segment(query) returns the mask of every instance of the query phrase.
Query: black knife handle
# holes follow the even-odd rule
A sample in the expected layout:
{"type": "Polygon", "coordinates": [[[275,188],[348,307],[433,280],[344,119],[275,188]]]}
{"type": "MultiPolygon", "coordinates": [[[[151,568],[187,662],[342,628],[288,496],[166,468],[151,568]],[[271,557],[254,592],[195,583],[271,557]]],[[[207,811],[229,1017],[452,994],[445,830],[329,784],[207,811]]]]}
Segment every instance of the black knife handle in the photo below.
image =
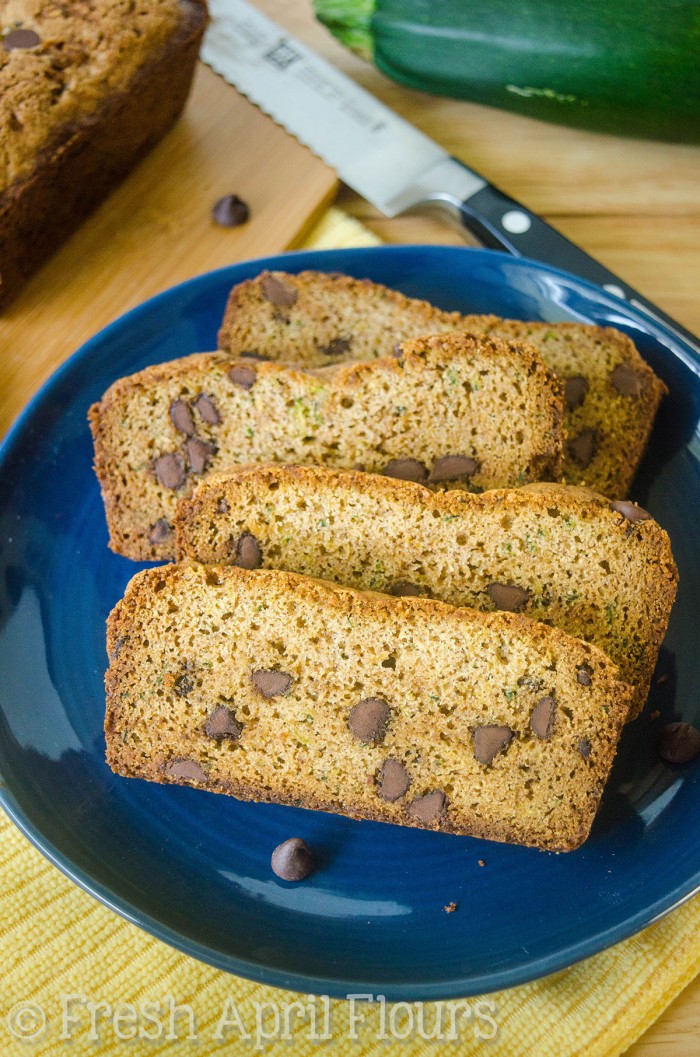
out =
{"type": "Polygon", "coordinates": [[[571,272],[602,287],[607,291],[642,309],[656,321],[661,322],[700,353],[700,345],[697,338],[646,298],[536,215],[492,185],[488,184],[461,203],[459,209],[461,224],[476,236],[487,248],[503,250],[515,256],[524,256],[571,272]]]}

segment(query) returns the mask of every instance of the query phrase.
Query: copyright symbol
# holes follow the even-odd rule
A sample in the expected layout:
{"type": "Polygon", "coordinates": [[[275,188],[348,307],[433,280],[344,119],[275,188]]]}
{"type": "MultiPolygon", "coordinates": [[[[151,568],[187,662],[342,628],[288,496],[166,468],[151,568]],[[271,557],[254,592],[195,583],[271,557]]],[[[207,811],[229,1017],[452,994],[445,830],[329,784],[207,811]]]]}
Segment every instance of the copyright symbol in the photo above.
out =
{"type": "Polygon", "coordinates": [[[16,1038],[26,1040],[36,1039],[41,1035],[46,1026],[46,1016],[42,1007],[36,1003],[22,1002],[14,1005],[6,1016],[9,1032],[16,1038]]]}

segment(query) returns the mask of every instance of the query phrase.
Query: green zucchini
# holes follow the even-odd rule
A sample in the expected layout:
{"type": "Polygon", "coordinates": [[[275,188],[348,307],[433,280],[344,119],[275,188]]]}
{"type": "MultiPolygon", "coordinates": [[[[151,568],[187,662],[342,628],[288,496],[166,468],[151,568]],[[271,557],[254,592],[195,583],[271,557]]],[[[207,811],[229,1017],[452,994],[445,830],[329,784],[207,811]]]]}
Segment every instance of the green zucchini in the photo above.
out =
{"type": "Polygon", "coordinates": [[[696,0],[313,0],[317,16],[346,45],[374,61],[379,69],[397,81],[432,93],[462,98],[550,121],[626,135],[694,142],[700,141],[700,3],[696,0]]]}

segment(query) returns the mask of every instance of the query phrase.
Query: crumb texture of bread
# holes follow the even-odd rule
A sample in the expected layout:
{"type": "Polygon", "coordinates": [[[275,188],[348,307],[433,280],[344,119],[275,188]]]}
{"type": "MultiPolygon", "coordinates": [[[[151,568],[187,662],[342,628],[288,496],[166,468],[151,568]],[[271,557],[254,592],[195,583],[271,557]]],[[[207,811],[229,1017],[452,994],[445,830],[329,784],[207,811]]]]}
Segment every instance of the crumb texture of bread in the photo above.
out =
{"type": "Polygon", "coordinates": [[[223,353],[197,354],[151,368],[115,383],[89,413],[95,446],[95,468],[101,484],[113,550],[136,559],[174,557],[173,519],[177,501],[207,474],[234,465],[271,462],[326,465],[414,479],[436,488],[480,489],[557,478],[562,468],[562,397],[559,382],[530,345],[449,334],[404,342],[397,354],[370,362],[342,364],[303,370],[293,366],[242,359],[233,361],[223,353]]]}
{"type": "Polygon", "coordinates": [[[178,560],[284,569],[364,590],[423,596],[484,611],[511,609],[597,645],[619,666],[622,678],[634,686],[633,715],[643,707],[677,590],[678,575],[667,534],[653,519],[630,522],[603,497],[568,485],[537,485],[473,494],[462,491],[435,493],[417,484],[359,472],[310,467],[268,465],[215,473],[178,504],[175,527],[178,560]]]}
{"type": "Polygon", "coordinates": [[[433,600],[357,592],[286,572],[193,564],[164,565],[138,573],[109,617],[106,734],[108,763],[117,774],[196,787],[247,798],[563,851],[578,847],[589,833],[629,707],[630,688],[619,680],[617,667],[596,647],[513,613],[479,613],[433,600]],[[578,677],[583,665],[591,675],[584,686],[578,677]]]}
{"type": "Polygon", "coordinates": [[[317,367],[347,356],[360,360],[384,356],[399,342],[425,334],[458,331],[528,342],[536,347],[543,359],[563,381],[566,393],[565,427],[567,435],[564,470],[566,483],[587,485],[612,498],[626,497],[650,435],[656,411],[667,388],[640,355],[630,338],[617,330],[578,323],[548,323],[526,322],[443,311],[426,302],[407,297],[380,284],[350,277],[308,271],[295,275],[281,272],[265,273],[232,289],[219,335],[219,348],[235,356],[245,353],[317,367]]]}
{"type": "Polygon", "coordinates": [[[7,304],[25,280],[170,127],[185,103],[207,17],[205,0],[77,0],[69,3],[58,0],[3,0],[0,31],[0,304],[7,304]]]}

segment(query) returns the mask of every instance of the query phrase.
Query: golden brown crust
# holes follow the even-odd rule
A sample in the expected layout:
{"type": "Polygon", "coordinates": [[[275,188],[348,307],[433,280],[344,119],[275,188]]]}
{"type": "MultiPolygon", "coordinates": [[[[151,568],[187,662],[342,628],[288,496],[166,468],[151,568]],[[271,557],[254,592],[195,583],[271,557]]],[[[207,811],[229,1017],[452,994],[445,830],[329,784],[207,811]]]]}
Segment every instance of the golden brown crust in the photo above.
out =
{"type": "Polygon", "coordinates": [[[219,336],[220,347],[234,356],[247,349],[268,357],[313,365],[335,362],[345,354],[357,359],[371,359],[390,351],[394,343],[420,334],[459,330],[534,343],[544,361],[564,380],[585,378],[586,392],[573,393],[564,419],[568,439],[564,470],[567,483],[587,484],[613,499],[626,496],[650,435],[656,411],[666,387],[639,354],[629,336],[613,329],[574,323],[534,323],[441,311],[424,301],[412,299],[378,284],[345,276],[306,271],[296,275],[281,272],[265,273],[232,289],[219,336]],[[288,290],[287,304],[281,309],[264,294],[271,275],[288,290]]]}
{"type": "Polygon", "coordinates": [[[451,334],[406,342],[400,356],[305,370],[286,364],[231,359],[222,353],[201,353],[152,367],[114,383],[89,413],[95,448],[95,468],[100,481],[110,532],[110,545],[116,552],[138,559],[174,557],[174,541],[171,530],[177,500],[190,492],[201,476],[231,465],[272,461],[350,467],[360,464],[372,472],[392,471],[391,461],[415,459],[426,478],[443,456],[457,453],[469,459],[469,475],[439,485],[480,488],[524,482],[561,473],[561,386],[530,346],[451,334]],[[195,466],[184,429],[204,454],[204,468],[195,466]],[[172,475],[165,482],[159,469],[167,457],[172,475]],[[204,394],[210,411],[202,417],[199,402],[204,394]],[[185,420],[178,425],[172,414],[176,404],[185,420]]]}
{"type": "Polygon", "coordinates": [[[517,614],[482,614],[426,599],[394,599],[374,593],[357,592],[293,574],[187,564],[162,567],[136,574],[108,621],[107,762],[120,774],[195,786],[247,798],[277,802],[561,850],[577,847],[589,832],[628,708],[630,689],[618,680],[616,666],[596,648],[517,614]],[[353,735],[347,719],[352,705],[368,698],[384,699],[391,717],[379,741],[366,742],[353,735]],[[396,801],[382,801],[376,779],[387,757],[401,760],[411,785],[396,801]],[[206,718],[224,701],[243,726],[234,740],[217,740],[206,734],[206,718]],[[506,724],[511,736],[496,754],[480,762],[474,736],[490,724],[506,724]],[[289,686],[281,696],[263,697],[250,680],[255,669],[289,672],[289,686]],[[546,737],[534,734],[530,716],[542,693],[556,701],[554,722],[546,737]],[[436,790],[446,798],[434,815],[422,819],[415,814],[416,801],[436,790]],[[584,664],[592,674],[590,685],[580,686],[576,674],[584,664]],[[535,687],[516,678],[523,671],[535,687]],[[195,633],[196,647],[186,645],[195,633]]]}

